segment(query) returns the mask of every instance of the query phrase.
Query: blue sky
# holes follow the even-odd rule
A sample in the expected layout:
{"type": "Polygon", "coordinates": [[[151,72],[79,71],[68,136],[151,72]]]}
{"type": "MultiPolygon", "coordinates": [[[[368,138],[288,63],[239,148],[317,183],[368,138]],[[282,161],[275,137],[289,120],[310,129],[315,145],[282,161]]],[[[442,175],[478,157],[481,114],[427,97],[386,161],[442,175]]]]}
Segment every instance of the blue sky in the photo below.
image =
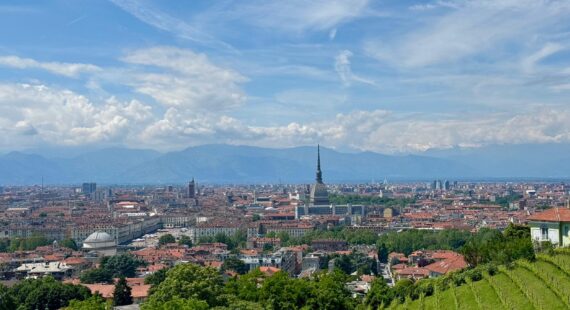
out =
{"type": "Polygon", "coordinates": [[[418,153],[426,150],[518,143],[567,143],[570,139],[570,1],[524,0],[442,1],[291,0],[286,1],[1,1],[0,12],[0,151],[47,147],[95,147],[118,146],[170,150],[208,143],[223,143],[278,147],[321,144],[342,150],[366,150],[387,153],[418,153]]]}

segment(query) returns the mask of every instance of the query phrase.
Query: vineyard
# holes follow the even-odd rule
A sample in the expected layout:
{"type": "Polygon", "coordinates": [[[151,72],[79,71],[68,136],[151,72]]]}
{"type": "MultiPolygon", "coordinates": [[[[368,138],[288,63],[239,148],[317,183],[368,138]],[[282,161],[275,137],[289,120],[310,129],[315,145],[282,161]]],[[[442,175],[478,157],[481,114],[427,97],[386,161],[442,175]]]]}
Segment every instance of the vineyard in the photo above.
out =
{"type": "Polygon", "coordinates": [[[415,300],[407,300],[404,304],[392,305],[390,309],[472,309],[487,309],[491,310],[506,309],[542,309],[546,310],[555,309],[570,309],[570,254],[564,252],[553,256],[545,255],[538,255],[536,261],[532,263],[525,261],[517,261],[513,268],[508,269],[503,267],[494,275],[485,274],[481,280],[468,282],[463,285],[436,292],[431,296],[423,296],[415,300]]]}

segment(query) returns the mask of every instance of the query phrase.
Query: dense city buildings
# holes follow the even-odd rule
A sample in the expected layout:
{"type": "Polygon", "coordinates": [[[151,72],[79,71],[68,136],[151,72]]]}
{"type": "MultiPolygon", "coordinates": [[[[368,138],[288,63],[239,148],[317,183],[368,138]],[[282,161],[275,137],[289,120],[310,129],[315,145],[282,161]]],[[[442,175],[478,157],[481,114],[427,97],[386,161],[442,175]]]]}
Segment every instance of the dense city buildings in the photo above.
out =
{"type": "Polygon", "coordinates": [[[59,280],[80,284],[111,299],[113,283],[84,283],[79,279],[103,260],[127,253],[145,262],[126,280],[136,294],[135,302],[145,302],[150,287],[141,280],[163,269],[188,262],[228,272],[224,264],[237,260],[244,264],[242,272],[258,270],[269,276],[281,270],[291,277],[309,278],[314,274],[357,264],[366,271],[369,265],[374,267],[346,285],[356,296],[363,296],[369,290],[373,277],[383,278],[389,286],[404,278],[416,281],[445,275],[469,267],[468,258],[458,252],[447,249],[416,248],[408,253],[390,252],[384,262],[379,256],[380,251],[375,241],[385,235],[415,230],[427,232],[459,231],[470,234],[487,229],[502,231],[512,224],[529,225],[531,238],[534,243],[550,243],[554,246],[569,245],[570,210],[568,206],[570,186],[559,182],[477,182],[438,180],[427,182],[344,184],[324,184],[321,153],[318,148],[315,184],[243,185],[197,185],[194,179],[185,185],[110,186],[85,183],[78,186],[4,186],[0,196],[0,237],[5,240],[4,253],[0,253],[0,262],[6,264],[1,276],[8,281],[51,276],[59,280]]]}

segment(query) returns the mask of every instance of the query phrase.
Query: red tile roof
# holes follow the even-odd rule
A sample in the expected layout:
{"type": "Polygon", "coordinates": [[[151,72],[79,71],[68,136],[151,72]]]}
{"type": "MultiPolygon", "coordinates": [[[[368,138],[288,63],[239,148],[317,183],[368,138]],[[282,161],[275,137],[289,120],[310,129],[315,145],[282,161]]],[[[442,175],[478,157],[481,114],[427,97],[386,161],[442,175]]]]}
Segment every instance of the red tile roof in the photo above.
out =
{"type": "Polygon", "coordinates": [[[542,212],[531,215],[528,219],[530,221],[537,221],[558,222],[570,222],[570,209],[564,208],[553,208],[542,212]]]}
{"type": "Polygon", "coordinates": [[[440,274],[446,274],[453,271],[462,269],[467,267],[467,263],[462,255],[458,255],[454,257],[442,260],[443,261],[436,262],[426,266],[424,268],[432,272],[440,274]]]}

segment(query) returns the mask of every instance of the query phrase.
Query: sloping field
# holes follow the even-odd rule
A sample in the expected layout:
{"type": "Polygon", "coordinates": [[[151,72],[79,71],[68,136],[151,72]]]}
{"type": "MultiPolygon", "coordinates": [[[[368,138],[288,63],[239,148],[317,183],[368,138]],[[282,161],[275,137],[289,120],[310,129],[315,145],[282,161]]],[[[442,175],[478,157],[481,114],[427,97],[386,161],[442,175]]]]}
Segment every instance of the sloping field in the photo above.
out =
{"type": "Polygon", "coordinates": [[[494,310],[503,309],[528,310],[537,309],[541,310],[570,309],[570,253],[563,252],[552,256],[544,255],[538,255],[536,262],[531,263],[524,261],[518,261],[513,269],[500,268],[498,273],[493,276],[485,275],[483,279],[476,282],[471,282],[458,287],[453,287],[413,301],[409,300],[405,303],[397,306],[396,309],[410,309],[429,310],[449,309],[466,310],[477,309],[494,310]]]}

